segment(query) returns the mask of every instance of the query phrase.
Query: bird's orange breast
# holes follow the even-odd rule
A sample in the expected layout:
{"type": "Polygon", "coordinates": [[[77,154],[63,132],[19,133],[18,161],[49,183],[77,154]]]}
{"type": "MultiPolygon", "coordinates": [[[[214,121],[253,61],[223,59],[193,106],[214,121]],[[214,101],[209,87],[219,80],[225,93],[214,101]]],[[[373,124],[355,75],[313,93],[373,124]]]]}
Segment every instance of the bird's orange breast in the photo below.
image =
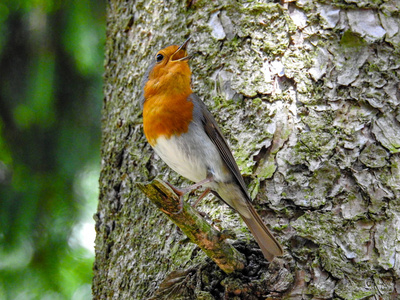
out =
{"type": "Polygon", "coordinates": [[[189,128],[189,125],[193,118],[193,103],[187,99],[188,95],[183,94],[178,96],[176,95],[172,96],[167,94],[165,95],[155,95],[146,99],[143,109],[143,123],[145,135],[151,146],[155,146],[157,142],[158,137],[163,136],[168,139],[173,135],[180,135],[187,132],[189,128]]]}

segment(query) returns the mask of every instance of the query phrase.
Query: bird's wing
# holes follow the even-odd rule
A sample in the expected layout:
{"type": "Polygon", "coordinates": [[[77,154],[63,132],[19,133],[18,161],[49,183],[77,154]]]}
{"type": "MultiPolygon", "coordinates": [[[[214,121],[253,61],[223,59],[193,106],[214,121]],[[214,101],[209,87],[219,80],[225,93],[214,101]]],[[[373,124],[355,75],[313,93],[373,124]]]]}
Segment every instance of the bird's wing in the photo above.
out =
{"type": "Polygon", "coordinates": [[[250,200],[245,183],[234,158],[228,145],[223,135],[214,118],[205,105],[201,99],[195,94],[191,94],[189,98],[194,104],[194,118],[200,118],[201,122],[203,123],[204,129],[206,133],[210,139],[216,146],[223,160],[230,170],[234,175],[242,190],[244,194],[250,200]]]}
{"type": "MultiPolygon", "coordinates": [[[[264,223],[252,205],[250,197],[247,191],[246,186],[234,158],[224,137],[215,120],[202,101],[195,95],[192,94],[188,97],[194,104],[194,114],[193,118],[197,121],[200,120],[204,127],[206,133],[210,139],[216,146],[222,158],[236,179],[242,190],[246,203],[245,207],[240,204],[233,206],[224,200],[224,202],[236,209],[243,219],[254,236],[262,251],[266,259],[270,261],[276,256],[283,255],[283,248],[275,238],[264,223]]],[[[213,193],[219,196],[216,192],[213,193]]]]}

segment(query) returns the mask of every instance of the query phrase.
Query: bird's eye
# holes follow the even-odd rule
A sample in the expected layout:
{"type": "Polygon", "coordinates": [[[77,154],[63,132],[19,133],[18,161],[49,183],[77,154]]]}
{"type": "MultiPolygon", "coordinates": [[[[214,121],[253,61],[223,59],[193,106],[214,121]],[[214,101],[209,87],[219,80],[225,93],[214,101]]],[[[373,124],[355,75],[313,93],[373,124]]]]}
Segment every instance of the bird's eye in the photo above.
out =
{"type": "Polygon", "coordinates": [[[163,60],[164,56],[161,54],[157,54],[156,58],[156,62],[161,62],[163,60]]]}

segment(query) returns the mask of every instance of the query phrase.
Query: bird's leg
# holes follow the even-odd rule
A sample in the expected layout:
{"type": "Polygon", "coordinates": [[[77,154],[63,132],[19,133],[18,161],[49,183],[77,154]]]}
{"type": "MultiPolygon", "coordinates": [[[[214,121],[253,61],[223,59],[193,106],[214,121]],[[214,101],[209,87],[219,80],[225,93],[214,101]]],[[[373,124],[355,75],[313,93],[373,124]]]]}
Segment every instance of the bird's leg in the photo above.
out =
{"type": "MultiPolygon", "coordinates": [[[[205,179],[183,189],[179,189],[167,182],[166,182],[171,189],[179,196],[180,201],[179,206],[179,211],[175,214],[179,214],[182,211],[183,207],[183,196],[188,193],[196,190],[202,186],[203,185],[212,181],[213,181],[213,176],[211,175],[205,178],[205,179]]],[[[210,192],[210,189],[208,189],[200,195],[199,199],[196,200],[195,205],[210,192]]]]}
{"type": "Polygon", "coordinates": [[[195,208],[198,204],[204,197],[210,193],[211,189],[209,188],[207,188],[199,197],[192,205],[193,208],[195,208]]]}

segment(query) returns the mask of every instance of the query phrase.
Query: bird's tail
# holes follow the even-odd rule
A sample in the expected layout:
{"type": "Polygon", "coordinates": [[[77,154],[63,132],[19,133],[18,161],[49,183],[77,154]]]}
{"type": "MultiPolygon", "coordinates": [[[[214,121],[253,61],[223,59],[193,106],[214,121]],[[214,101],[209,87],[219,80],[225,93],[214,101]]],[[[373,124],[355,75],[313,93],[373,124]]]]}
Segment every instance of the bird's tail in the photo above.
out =
{"type": "Polygon", "coordinates": [[[267,227],[263,222],[258,214],[254,208],[250,203],[247,203],[247,206],[249,214],[245,214],[248,216],[241,215],[242,218],[251,232],[255,238],[258,244],[259,245],[264,256],[268,261],[272,261],[275,256],[283,255],[283,249],[282,247],[267,227]]]}

